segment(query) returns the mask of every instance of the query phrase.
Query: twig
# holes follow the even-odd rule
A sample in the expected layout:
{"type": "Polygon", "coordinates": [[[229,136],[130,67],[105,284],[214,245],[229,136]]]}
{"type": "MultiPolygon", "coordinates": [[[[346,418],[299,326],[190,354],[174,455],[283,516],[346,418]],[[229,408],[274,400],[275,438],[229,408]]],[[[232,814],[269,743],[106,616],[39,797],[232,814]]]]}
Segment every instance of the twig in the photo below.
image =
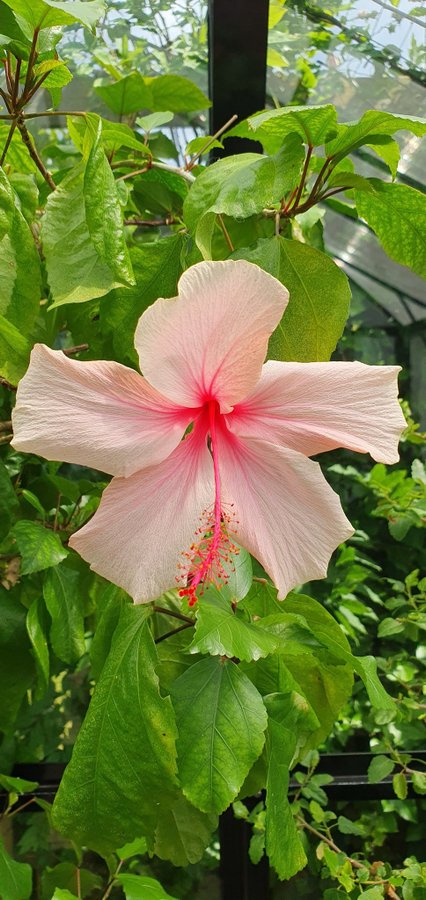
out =
{"type": "Polygon", "coordinates": [[[230,236],[227,230],[221,214],[217,214],[217,218],[220,226],[224,235],[227,245],[231,252],[234,252],[235,248],[234,247],[230,236]]]}
{"type": "Polygon", "coordinates": [[[296,210],[302,195],[312,154],[314,149],[313,145],[309,144],[308,147],[304,164],[301,178],[294,202],[291,208],[291,211],[296,210]]]}
{"type": "Polygon", "coordinates": [[[86,343],[82,343],[84,344],[74,346],[72,347],[63,349],[62,352],[67,356],[71,356],[77,353],[81,352],[86,351],[89,349],[89,345],[86,343]]]}
{"type": "Polygon", "coordinates": [[[126,180],[135,177],[148,171],[151,166],[149,165],[145,165],[144,167],[130,172],[120,176],[116,179],[117,181],[122,180],[126,180]]]}
{"type": "Polygon", "coordinates": [[[3,432],[8,432],[12,430],[12,421],[10,420],[0,420],[0,432],[5,431],[3,432]]]}
{"type": "Polygon", "coordinates": [[[80,868],[78,865],[76,868],[76,880],[77,896],[78,900],[81,900],[82,896],[81,891],[81,877],[80,868]]]}
{"type": "Polygon", "coordinates": [[[17,126],[21,134],[22,139],[31,157],[45,180],[53,191],[56,189],[56,185],[50,173],[46,168],[31,140],[27,129],[25,125],[23,117],[19,116],[17,120],[17,126]]]}
{"type": "Polygon", "coordinates": [[[107,900],[111,893],[116,877],[119,873],[124,861],[125,860],[120,860],[118,864],[115,872],[108,883],[105,893],[102,896],[101,900],[107,900]]]}
{"type": "Polygon", "coordinates": [[[169,225],[176,224],[177,220],[172,217],[167,217],[167,218],[159,220],[128,219],[124,220],[124,226],[143,226],[152,227],[165,226],[169,225]]]}
{"type": "Polygon", "coordinates": [[[25,119],[45,117],[56,116],[69,116],[86,117],[87,113],[80,111],[70,111],[56,110],[54,111],[49,111],[30,113],[26,113],[24,116],[25,119]]]}
{"type": "Polygon", "coordinates": [[[16,129],[17,123],[16,119],[13,119],[12,121],[0,160],[0,167],[3,166],[10,144],[12,140],[15,129],[16,129]]]}
{"type": "Polygon", "coordinates": [[[209,138],[205,145],[203,145],[199,152],[194,155],[190,160],[187,169],[190,170],[194,165],[198,158],[205,153],[208,148],[229,128],[238,117],[238,115],[234,114],[214,135],[209,138]]]}
{"type": "Polygon", "coordinates": [[[0,438],[0,445],[6,444],[11,442],[13,438],[13,436],[11,433],[10,435],[2,436],[0,438]]]}
{"type": "MultiPolygon", "coordinates": [[[[316,829],[311,825],[301,816],[295,816],[302,828],[308,831],[325,843],[336,853],[345,853],[334,842],[334,841],[316,829]]],[[[344,854],[354,868],[362,869],[366,868],[364,864],[353,858],[349,857],[344,854]]]]}
{"type": "Polygon", "coordinates": [[[155,161],[151,161],[151,167],[170,172],[179,175],[192,184],[195,180],[195,176],[194,176],[184,168],[176,166],[172,166],[167,164],[155,161]]]}
{"type": "Polygon", "coordinates": [[[176,629],[170,631],[162,635],[155,640],[156,645],[157,644],[172,636],[173,636],[186,629],[190,627],[193,627],[195,623],[191,622],[190,624],[186,623],[182,625],[176,629]]]}
{"type": "Polygon", "coordinates": [[[21,812],[24,809],[34,802],[35,802],[35,798],[31,796],[31,798],[19,807],[7,815],[9,819],[21,812]]]}
{"type": "Polygon", "coordinates": [[[195,625],[195,620],[189,617],[182,613],[172,610],[155,605],[153,606],[154,612],[161,614],[167,615],[180,620],[187,623],[191,625],[195,625]]]}
{"type": "Polygon", "coordinates": [[[0,385],[1,385],[9,390],[13,391],[17,391],[17,386],[16,386],[12,384],[6,379],[0,376],[0,385]]]}

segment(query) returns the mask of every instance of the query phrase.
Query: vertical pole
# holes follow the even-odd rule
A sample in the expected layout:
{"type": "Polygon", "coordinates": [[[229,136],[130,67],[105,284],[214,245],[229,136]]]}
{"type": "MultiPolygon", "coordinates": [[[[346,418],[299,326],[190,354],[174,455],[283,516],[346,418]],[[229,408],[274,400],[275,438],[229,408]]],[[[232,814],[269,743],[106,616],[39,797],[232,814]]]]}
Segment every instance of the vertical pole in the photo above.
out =
{"type": "Polygon", "coordinates": [[[219,823],[221,888],[221,900],[269,900],[269,869],[266,857],[265,856],[257,866],[251,863],[248,854],[249,845],[251,834],[251,828],[247,823],[234,817],[231,807],[221,815],[219,823]]]}
{"type": "MultiPolygon", "coordinates": [[[[236,113],[240,120],[264,108],[266,87],[266,63],[268,28],[268,16],[269,0],[209,0],[208,10],[209,28],[209,90],[212,107],[210,113],[210,133],[214,134],[236,113]]],[[[218,151],[222,155],[257,150],[252,141],[230,138],[225,143],[225,152],[218,151]]]]}

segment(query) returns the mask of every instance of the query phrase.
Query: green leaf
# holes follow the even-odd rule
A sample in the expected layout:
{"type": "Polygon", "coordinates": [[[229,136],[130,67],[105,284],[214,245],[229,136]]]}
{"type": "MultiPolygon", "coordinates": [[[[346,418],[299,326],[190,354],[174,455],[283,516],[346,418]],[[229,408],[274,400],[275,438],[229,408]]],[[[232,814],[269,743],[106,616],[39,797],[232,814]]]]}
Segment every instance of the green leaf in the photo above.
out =
{"type": "Polygon", "coordinates": [[[396,177],[400,158],[400,149],[396,140],[387,135],[373,135],[365,146],[370,149],[380,158],[386,163],[392,175],[393,180],[396,177]]]}
{"type": "Polygon", "coordinates": [[[53,106],[58,106],[61,100],[63,88],[72,81],[73,76],[71,72],[68,68],[62,61],[58,60],[59,66],[53,68],[49,73],[47,77],[43,82],[42,87],[49,91],[52,99],[53,106]]]}
{"type": "Polygon", "coordinates": [[[43,602],[41,597],[37,596],[32,602],[27,612],[26,625],[28,635],[32,645],[39,681],[37,693],[38,697],[42,697],[47,689],[49,681],[50,667],[49,649],[46,634],[46,614],[43,602]]]}
{"type": "Polygon", "coordinates": [[[21,575],[37,572],[58,565],[67,555],[67,551],[63,546],[58,535],[48,530],[41,525],[31,521],[21,520],[15,524],[12,534],[16,541],[22,559],[21,570],[21,575]]]}
{"type": "Polygon", "coordinates": [[[342,171],[340,171],[331,176],[327,183],[327,188],[338,187],[349,189],[355,189],[359,191],[373,192],[373,188],[370,182],[367,178],[363,177],[356,173],[342,171]]]}
{"type": "Polygon", "coordinates": [[[71,891],[75,890],[78,876],[79,882],[81,897],[85,897],[89,895],[96,889],[101,889],[102,882],[99,876],[84,868],[77,869],[77,865],[70,862],[62,862],[51,868],[47,867],[44,871],[42,877],[42,900],[49,900],[55,896],[60,900],[67,900],[75,895],[71,891]]]}
{"type": "Polygon", "coordinates": [[[134,346],[134,334],[137,322],[144,310],[159,297],[172,297],[177,295],[177,283],[182,270],[181,255],[184,242],[182,235],[174,235],[154,243],[132,248],[131,259],[136,282],[135,287],[115,290],[101,302],[100,315],[102,330],[111,334],[117,361],[135,366],[138,365],[138,359],[134,346]]]}
{"type": "Polygon", "coordinates": [[[340,833],[345,834],[350,834],[355,835],[361,837],[365,837],[366,833],[365,828],[361,826],[344,816],[340,815],[337,821],[337,825],[340,833]]]}
{"type": "Polygon", "coordinates": [[[2,900],[28,900],[32,892],[32,871],[30,865],[14,861],[6,851],[2,840],[0,837],[0,883],[2,894],[2,900]]]}
{"type": "Polygon", "coordinates": [[[135,285],[129,253],[125,241],[123,227],[123,216],[116,183],[101,142],[102,124],[99,123],[97,133],[88,157],[84,177],[84,194],[86,217],[86,221],[93,245],[100,259],[111,269],[114,280],[127,285],[135,285]]]}
{"type": "MultiPolygon", "coordinates": [[[[102,296],[121,284],[123,280],[115,277],[112,269],[113,261],[105,262],[98,253],[93,240],[94,233],[97,247],[105,249],[101,234],[94,232],[95,222],[91,219],[92,236],[89,229],[86,214],[85,191],[85,164],[83,160],[65,177],[56,190],[49,195],[43,220],[42,231],[42,239],[46,261],[48,278],[54,302],[51,306],[58,306],[66,303],[83,302],[102,296]],[[73,253],[69,252],[72,245],[73,253]]],[[[93,200],[92,196],[89,200],[89,209],[92,210],[93,200]]]]}
{"type": "Polygon", "coordinates": [[[34,176],[26,173],[15,172],[9,175],[9,183],[13,189],[21,212],[27,222],[30,224],[34,221],[39,200],[39,191],[34,176]]]}
{"type": "Polygon", "coordinates": [[[20,795],[32,792],[38,787],[38,783],[17,777],[14,777],[0,774],[0,785],[6,790],[20,795]]]}
{"type": "Polygon", "coordinates": [[[394,791],[396,795],[399,800],[405,800],[407,796],[408,790],[407,779],[403,772],[397,772],[393,777],[392,782],[394,791]]]}
{"type": "Polygon", "coordinates": [[[205,812],[222,812],[237,795],[249,770],[262,751],[267,720],[266,711],[260,696],[249,680],[233,662],[219,658],[203,659],[189,668],[172,686],[172,697],[179,734],[177,745],[179,772],[184,793],[192,803],[205,812]]]}
{"type": "Polygon", "coordinates": [[[239,546],[238,553],[231,556],[230,560],[224,562],[224,567],[228,574],[228,578],[226,582],[226,593],[230,595],[233,599],[240,600],[244,598],[250,590],[253,579],[253,569],[251,557],[247,550],[239,546]]]}
{"type": "Polygon", "coordinates": [[[54,826],[78,843],[86,845],[105,855],[139,836],[152,834],[156,826],[157,809],[172,802],[176,789],[174,744],[175,728],[170,699],[161,697],[155,670],[157,659],[149,624],[150,609],[146,607],[125,605],[110,651],[76,742],[71,762],[66,769],[53,808],[54,826]]]}
{"type": "Polygon", "coordinates": [[[406,185],[384,182],[377,179],[368,179],[373,188],[373,193],[355,192],[355,201],[358,213],[375,232],[388,255],[401,264],[409,267],[419,275],[426,277],[426,232],[424,225],[426,218],[426,198],[424,194],[406,185]]]}
{"type": "Polygon", "coordinates": [[[66,25],[78,22],[90,28],[94,28],[95,24],[104,12],[105,6],[102,0],[89,0],[89,2],[82,2],[82,0],[37,0],[3,0],[13,11],[17,15],[21,17],[33,27],[45,29],[58,25],[66,25]]]}
{"type": "Polygon", "coordinates": [[[102,669],[110,651],[114,633],[116,629],[125,603],[128,603],[128,595],[120,588],[112,584],[107,584],[103,586],[102,595],[102,609],[98,618],[95,631],[90,648],[90,657],[93,676],[96,681],[99,679],[102,669]]]}
{"type": "Polygon", "coordinates": [[[96,135],[101,122],[101,138],[102,144],[107,154],[115,153],[122,147],[132,149],[141,154],[141,165],[142,158],[150,155],[149,150],[128,125],[110,121],[93,113],[88,113],[84,116],[75,117],[71,115],[67,117],[67,124],[71,139],[79,151],[83,152],[86,133],[89,127],[92,134],[96,135]]]}
{"type": "Polygon", "coordinates": [[[135,856],[143,855],[148,852],[147,842],[145,838],[136,838],[136,839],[124,845],[120,848],[116,850],[116,852],[120,860],[126,860],[131,858],[135,856]]]}
{"type": "Polygon", "coordinates": [[[291,106],[258,113],[239,124],[226,133],[225,137],[232,136],[248,137],[254,140],[259,140],[267,153],[275,153],[281,146],[287,135],[295,133],[301,137],[304,143],[314,146],[321,146],[335,134],[337,129],[337,119],[335,107],[331,104],[320,106],[291,106]]]}
{"type": "Polygon", "coordinates": [[[126,900],[177,900],[166,892],[158,881],[145,875],[140,875],[125,874],[117,876],[117,882],[123,887],[126,900]]]}
{"type": "Polygon", "coordinates": [[[256,247],[237,251],[232,258],[243,258],[255,263],[274,276],[286,286],[290,293],[290,299],[282,320],[270,339],[268,354],[269,358],[291,361],[328,361],[342,333],[349,312],[350,290],[346,276],[330,257],[309,245],[279,237],[258,240],[256,247]]]}
{"type": "MultiPolygon", "coordinates": [[[[32,233],[19,207],[19,200],[2,170],[0,170],[0,288],[0,315],[19,331],[16,347],[12,347],[17,337],[11,336],[12,348],[18,353],[24,355],[22,340],[31,333],[40,308],[41,288],[40,260],[35,245],[32,233]]],[[[3,333],[1,343],[8,340],[3,333]]]]}
{"type": "Polygon", "coordinates": [[[23,699],[32,682],[34,674],[34,665],[30,653],[30,644],[25,625],[26,610],[20,602],[17,589],[7,590],[0,585],[0,681],[1,685],[0,700],[0,730],[7,732],[13,728],[23,699]]]}
{"type": "Polygon", "coordinates": [[[280,879],[289,879],[302,869],[308,863],[287,796],[289,781],[289,769],[295,749],[296,741],[294,733],[279,722],[269,719],[267,744],[268,752],[268,772],[266,788],[266,816],[265,820],[266,838],[265,846],[268,857],[280,879]]]}
{"type": "Polygon", "coordinates": [[[162,859],[171,861],[175,866],[185,866],[194,864],[200,861],[218,823],[217,816],[204,813],[192,805],[184,796],[180,795],[174,800],[159,811],[159,818],[156,830],[154,849],[155,854],[162,859]]]}
{"type": "Polygon", "coordinates": [[[404,631],[404,623],[395,619],[391,618],[385,618],[380,622],[377,633],[379,638],[382,638],[394,635],[400,633],[404,631]]]}
{"type": "Polygon", "coordinates": [[[341,158],[364,144],[372,144],[371,136],[389,136],[400,130],[407,130],[416,135],[420,136],[426,133],[426,120],[415,117],[401,117],[388,112],[384,112],[376,110],[367,110],[357,123],[342,124],[337,127],[337,136],[326,145],[326,155],[341,158]]]}
{"type": "Polygon", "coordinates": [[[149,108],[153,109],[157,112],[164,111],[170,111],[174,113],[191,112],[206,109],[211,106],[211,102],[198,86],[185,77],[173,74],[167,74],[158,76],[145,78],[144,81],[150,90],[152,97],[152,104],[149,108]]]}
{"type": "Polygon", "coordinates": [[[208,153],[215,148],[223,148],[223,143],[209,135],[202,136],[191,139],[185,149],[185,155],[192,156],[196,154],[202,156],[204,152],[208,153]]]}
{"type": "Polygon", "coordinates": [[[233,609],[230,600],[217,589],[210,587],[199,602],[197,613],[197,622],[193,640],[188,649],[192,653],[200,653],[233,657],[247,661],[256,660],[275,651],[280,639],[260,627],[245,620],[244,615],[233,609]]]}
{"type": "MultiPolygon", "coordinates": [[[[28,152],[17,129],[15,129],[7,154],[5,162],[12,173],[35,173],[37,169],[28,152]]],[[[0,120],[0,147],[3,148],[9,134],[10,128],[10,124],[0,120]]]]}
{"type": "Polygon", "coordinates": [[[0,374],[8,381],[16,384],[26,371],[31,350],[31,345],[18,329],[14,325],[0,314],[0,374]]]}
{"type": "Polygon", "coordinates": [[[278,203],[287,191],[291,190],[297,182],[304,157],[303,149],[299,136],[293,135],[287,138],[283,146],[275,156],[267,157],[253,153],[245,153],[223,159],[206,168],[194,182],[184,203],[184,217],[190,231],[194,233],[197,244],[205,258],[211,258],[211,242],[216,214],[224,214],[237,219],[246,219],[255,214],[259,213],[266,207],[272,207],[278,203]]]}
{"type": "Polygon", "coordinates": [[[173,112],[169,110],[166,110],[161,112],[155,112],[142,117],[137,118],[136,123],[146,134],[150,133],[154,129],[159,128],[163,125],[168,123],[173,120],[174,116],[173,112]]]}
{"type": "Polygon", "coordinates": [[[372,785],[380,782],[391,774],[395,767],[395,763],[388,757],[381,755],[374,756],[369,765],[368,770],[368,780],[372,785]]]}
{"type": "Polygon", "coordinates": [[[426,794],[426,772],[413,771],[411,774],[411,779],[413,787],[416,793],[422,795],[426,794]]]}
{"type": "Polygon", "coordinates": [[[12,522],[19,509],[19,504],[9,475],[7,469],[2,460],[0,460],[0,541],[8,534],[12,522]]]}
{"type": "Polygon", "coordinates": [[[119,116],[128,115],[139,112],[143,109],[154,109],[153,98],[151,89],[139,72],[134,72],[129,75],[114,82],[101,85],[95,87],[95,91],[112,111],[119,116]]]}
{"type": "Polygon", "coordinates": [[[50,637],[53,649],[58,658],[70,664],[80,659],[85,651],[84,628],[84,622],[81,591],[79,587],[79,573],[64,563],[50,569],[46,574],[43,585],[43,594],[47,609],[52,619],[50,631],[50,637]]]}

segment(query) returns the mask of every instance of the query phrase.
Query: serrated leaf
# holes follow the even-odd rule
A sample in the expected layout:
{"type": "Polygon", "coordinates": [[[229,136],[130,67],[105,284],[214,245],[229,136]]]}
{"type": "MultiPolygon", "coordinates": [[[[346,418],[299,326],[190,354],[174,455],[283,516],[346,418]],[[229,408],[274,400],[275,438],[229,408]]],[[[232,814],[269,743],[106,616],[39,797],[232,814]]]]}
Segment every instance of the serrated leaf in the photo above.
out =
{"type": "Polygon", "coordinates": [[[110,268],[114,280],[127,285],[135,284],[130,258],[124,235],[122,210],[114,177],[103,148],[101,138],[103,125],[99,123],[97,132],[87,160],[84,176],[84,197],[87,227],[94,247],[101,261],[110,268]]]}
{"type": "Polygon", "coordinates": [[[180,795],[160,811],[155,836],[154,853],[162,859],[171,861],[175,866],[185,866],[195,864],[201,860],[205,850],[211,840],[212,834],[217,827],[218,821],[217,816],[204,813],[192,805],[184,796],[180,795]]]}
{"type": "Polygon", "coordinates": [[[85,651],[83,607],[78,572],[65,564],[61,564],[49,570],[45,577],[43,585],[43,595],[47,608],[52,620],[50,631],[50,638],[54,652],[60,659],[69,664],[75,662],[81,658],[85,651]]]}
{"type": "Polygon", "coordinates": [[[155,670],[157,659],[149,624],[150,608],[129,605],[123,609],[110,651],[75,745],[72,759],[65,772],[53,808],[53,819],[56,828],[77,842],[88,846],[105,855],[139,836],[152,835],[156,827],[157,809],[172,803],[176,790],[174,742],[175,728],[170,699],[161,697],[155,670]]]}
{"type": "Polygon", "coordinates": [[[102,669],[110,651],[114,633],[118,625],[124,604],[129,601],[128,595],[120,588],[112,584],[107,584],[102,591],[102,610],[98,616],[95,631],[90,648],[90,657],[93,676],[95,680],[99,679],[102,669]]]}
{"type": "Polygon", "coordinates": [[[177,900],[172,896],[164,890],[158,881],[150,877],[143,875],[124,874],[117,877],[117,882],[123,887],[126,900],[177,900]]]}
{"type": "Polygon", "coordinates": [[[283,147],[272,157],[266,157],[259,154],[245,153],[223,159],[206,168],[197,178],[190,190],[184,204],[184,219],[190,230],[194,233],[197,244],[205,258],[211,258],[211,242],[216,214],[223,214],[238,219],[246,219],[278,203],[285,193],[293,188],[297,182],[304,157],[302,145],[299,137],[294,135],[286,139],[283,147]]]}
{"type": "Polygon", "coordinates": [[[94,245],[86,219],[85,192],[85,164],[83,160],[65,177],[56,190],[49,195],[43,220],[42,231],[42,239],[46,261],[48,279],[54,302],[51,306],[58,306],[66,303],[83,302],[102,296],[121,284],[122,280],[115,278],[111,267],[101,258],[94,245]],[[73,253],[69,252],[72,245],[73,253]]]}
{"type": "Polygon", "coordinates": [[[143,80],[152,93],[152,104],[149,108],[153,109],[157,112],[170,111],[174,113],[191,112],[206,109],[211,106],[211,102],[205,94],[194,83],[184,76],[172,74],[167,74],[151,77],[147,77],[143,80]]]}
{"type": "Polygon", "coordinates": [[[399,144],[391,137],[387,135],[374,135],[369,138],[369,142],[365,144],[366,148],[370,149],[380,158],[386,163],[392,175],[393,180],[396,177],[400,158],[400,151],[399,144]]]}
{"type": "Polygon", "coordinates": [[[419,275],[426,277],[426,232],[424,225],[426,218],[426,196],[408,185],[384,182],[373,178],[369,180],[373,188],[373,193],[355,192],[355,201],[358,213],[376,233],[383,247],[390,257],[401,264],[409,267],[419,275]]]}
{"type": "Polygon", "coordinates": [[[188,649],[192,653],[201,653],[226,656],[230,658],[235,657],[249,662],[266,656],[275,651],[280,639],[260,627],[245,620],[242,614],[232,608],[229,598],[223,596],[219,590],[211,587],[200,600],[197,612],[197,622],[193,640],[188,649]]]}
{"type": "Polygon", "coordinates": [[[388,757],[381,755],[374,756],[369,765],[368,770],[368,779],[369,783],[374,784],[381,782],[385,778],[389,776],[393,771],[395,767],[395,763],[388,757]]]}
{"type": "Polygon", "coordinates": [[[269,340],[268,358],[290,361],[328,361],[341,335],[348,315],[351,294],[347,277],[330,257],[309,245],[279,237],[260,239],[254,248],[240,250],[233,254],[233,258],[243,258],[258,265],[274,276],[286,286],[290,294],[288,306],[280,323],[269,340]]]}
{"type": "Polygon", "coordinates": [[[17,862],[8,854],[0,836],[0,883],[3,900],[28,900],[32,892],[32,871],[29,864],[17,862]]]}
{"type": "Polygon", "coordinates": [[[172,700],[175,710],[179,735],[177,746],[180,779],[184,793],[191,802],[204,812],[221,813],[237,795],[249,770],[262,751],[267,720],[266,711],[259,693],[235,664],[228,660],[209,658],[194,664],[172,684],[172,700]]]}
{"type": "Polygon", "coordinates": [[[326,145],[326,154],[335,158],[340,158],[350,153],[355,149],[371,142],[371,136],[392,135],[400,130],[407,130],[418,136],[426,134],[426,120],[415,117],[403,117],[377,110],[367,110],[357,123],[342,124],[337,127],[337,136],[326,145]]]}
{"type": "Polygon", "coordinates": [[[269,718],[267,744],[268,752],[268,772],[266,788],[266,816],[265,820],[266,838],[265,843],[267,855],[278,876],[282,880],[291,878],[306,865],[307,860],[287,796],[289,781],[289,769],[296,746],[296,735],[277,720],[269,718]]]}
{"type": "Polygon", "coordinates": [[[12,534],[16,541],[22,559],[21,570],[21,576],[56,566],[67,556],[67,551],[62,544],[57,534],[34,522],[25,520],[21,520],[15,524],[12,534]]]}
{"type": "Polygon", "coordinates": [[[46,0],[3,0],[13,11],[16,15],[20,16],[34,28],[46,29],[58,25],[66,25],[78,22],[92,29],[98,20],[104,12],[105,6],[102,0],[89,0],[85,2],[81,0],[46,0]]]}
{"type": "Polygon", "coordinates": [[[320,106],[290,106],[258,113],[243,122],[238,124],[226,133],[226,137],[233,136],[247,137],[261,142],[266,152],[275,153],[281,146],[286,136],[292,133],[298,134],[302,139],[304,143],[314,146],[321,146],[336,133],[337,125],[336,108],[331,104],[320,106]]]}

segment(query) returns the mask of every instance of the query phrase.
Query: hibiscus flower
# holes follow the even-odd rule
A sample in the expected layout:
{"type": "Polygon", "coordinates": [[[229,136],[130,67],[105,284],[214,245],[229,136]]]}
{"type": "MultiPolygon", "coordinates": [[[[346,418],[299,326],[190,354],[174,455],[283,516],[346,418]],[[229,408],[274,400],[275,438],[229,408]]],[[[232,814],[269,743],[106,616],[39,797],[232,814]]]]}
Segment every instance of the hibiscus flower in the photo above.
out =
{"type": "Polygon", "coordinates": [[[254,264],[243,261],[201,262],[182,274],[177,299],[159,299],[141,315],[134,338],[143,375],[114,361],[75,361],[40,344],[34,348],[28,370],[19,385],[13,419],[15,449],[92,467],[114,475],[93,518],[68,541],[96,572],[125,589],[137,603],[151,601],[177,585],[193,604],[207,582],[226,578],[227,560],[237,542],[257,558],[275,584],[281,599],[297,584],[325,576],[332,551],[353,533],[339,500],[310,456],[339,447],[370,454],[379,462],[394,463],[398,458],[397,444],[405,423],[397,399],[397,366],[369,366],[358,362],[264,362],[270,335],[280,322],[289,298],[285,286],[254,264]]]}

